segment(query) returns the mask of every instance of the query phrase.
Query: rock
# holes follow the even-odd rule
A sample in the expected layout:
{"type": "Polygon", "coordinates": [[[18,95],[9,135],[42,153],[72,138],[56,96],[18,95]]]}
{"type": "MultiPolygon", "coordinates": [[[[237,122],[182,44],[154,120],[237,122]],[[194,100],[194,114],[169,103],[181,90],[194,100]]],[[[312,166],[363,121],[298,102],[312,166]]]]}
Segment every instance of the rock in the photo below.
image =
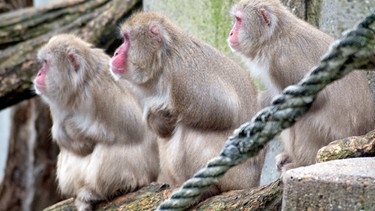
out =
{"type": "Polygon", "coordinates": [[[283,210],[323,210],[327,211],[332,210],[375,210],[375,158],[354,158],[348,159],[331,161],[300,168],[292,169],[286,172],[283,178],[284,185],[283,202],[283,210]]]}

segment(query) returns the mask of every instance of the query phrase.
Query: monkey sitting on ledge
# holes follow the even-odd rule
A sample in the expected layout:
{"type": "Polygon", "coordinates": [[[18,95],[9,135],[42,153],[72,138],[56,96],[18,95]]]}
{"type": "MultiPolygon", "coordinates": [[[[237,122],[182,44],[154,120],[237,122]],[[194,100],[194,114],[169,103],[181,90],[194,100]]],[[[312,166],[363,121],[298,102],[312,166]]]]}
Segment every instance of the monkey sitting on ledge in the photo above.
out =
{"type": "MultiPolygon", "coordinates": [[[[168,183],[173,187],[177,187],[190,178],[210,160],[221,152],[225,142],[235,129],[245,122],[250,120],[259,108],[257,104],[257,92],[247,72],[226,56],[202,41],[189,35],[160,14],[152,12],[141,12],[134,15],[120,27],[124,39],[123,43],[116,51],[111,60],[111,72],[116,79],[121,78],[130,83],[140,99],[143,109],[145,118],[150,128],[160,137],[159,141],[160,163],[161,171],[158,181],[168,183]]],[[[250,159],[245,163],[233,168],[221,179],[205,193],[202,199],[229,190],[249,188],[259,185],[260,175],[264,160],[265,149],[257,157],[250,159]]]]}
{"type": "MultiPolygon", "coordinates": [[[[268,105],[273,97],[281,93],[284,88],[300,81],[311,68],[318,63],[321,57],[328,49],[329,45],[333,42],[333,38],[294,16],[283,6],[279,0],[242,0],[232,8],[232,13],[235,19],[235,23],[230,33],[228,40],[230,47],[244,57],[254,75],[258,75],[266,87],[266,91],[260,94],[260,102],[262,106],[268,105]]],[[[291,128],[282,132],[281,136],[284,146],[285,152],[276,156],[276,162],[279,169],[284,171],[288,169],[315,163],[316,155],[318,150],[332,141],[346,137],[364,134],[374,128],[375,122],[374,106],[365,73],[361,71],[354,71],[342,79],[331,84],[318,95],[309,112],[305,115],[291,128]]]]}
{"type": "Polygon", "coordinates": [[[40,95],[50,108],[53,121],[52,136],[60,148],[57,166],[57,181],[62,194],[75,197],[75,204],[78,210],[92,210],[95,203],[99,201],[109,199],[117,194],[131,192],[156,180],[159,172],[159,162],[156,136],[148,130],[146,125],[142,118],[142,112],[140,107],[125,82],[119,83],[114,81],[108,71],[110,58],[101,49],[97,49],[75,36],[68,34],[53,36],[47,44],[40,49],[37,56],[43,65],[34,81],[36,93],[40,95]]]}

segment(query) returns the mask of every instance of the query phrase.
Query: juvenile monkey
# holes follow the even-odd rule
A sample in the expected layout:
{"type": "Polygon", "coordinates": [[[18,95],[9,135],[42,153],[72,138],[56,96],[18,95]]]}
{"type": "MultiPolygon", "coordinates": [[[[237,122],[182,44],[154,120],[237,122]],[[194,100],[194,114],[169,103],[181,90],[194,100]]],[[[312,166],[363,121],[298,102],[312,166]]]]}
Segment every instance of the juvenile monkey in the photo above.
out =
{"type": "MultiPolygon", "coordinates": [[[[228,39],[229,44],[232,49],[245,57],[254,75],[258,75],[267,88],[266,92],[259,94],[262,107],[268,105],[273,97],[281,93],[284,88],[301,80],[308,70],[318,63],[321,57],[328,49],[329,45],[333,42],[333,38],[294,16],[277,0],[242,0],[232,8],[232,13],[236,20],[228,39]]],[[[302,118],[289,130],[284,131],[281,135],[284,144],[285,152],[276,156],[276,163],[279,169],[286,170],[295,167],[309,165],[315,163],[316,154],[319,149],[334,140],[350,136],[363,134],[374,128],[374,107],[364,71],[355,71],[339,81],[335,82],[320,93],[307,114],[302,118]]]]}
{"type": "MultiPolygon", "coordinates": [[[[205,165],[212,158],[220,153],[227,139],[240,124],[250,120],[258,109],[256,98],[256,90],[246,71],[241,68],[231,60],[210,46],[184,32],[162,15],[152,12],[142,12],[134,15],[120,27],[124,40],[123,44],[117,49],[111,61],[111,72],[115,78],[122,78],[131,83],[141,99],[145,117],[150,128],[163,138],[159,140],[159,147],[161,167],[161,175],[157,181],[169,183],[173,187],[179,186],[205,165]]],[[[263,165],[264,151],[259,156],[231,170],[214,186],[207,192],[206,196],[213,195],[223,191],[253,187],[259,185],[260,173],[263,165]]]]}
{"type": "Polygon", "coordinates": [[[108,72],[110,58],[101,49],[93,48],[90,44],[71,34],[63,34],[52,37],[47,44],[39,50],[38,57],[43,65],[34,81],[36,91],[49,105],[53,121],[52,134],[53,138],[60,147],[60,153],[58,157],[57,172],[58,184],[62,194],[75,197],[75,204],[78,210],[92,210],[95,202],[108,199],[119,193],[124,193],[133,191],[140,187],[148,185],[151,181],[156,180],[159,170],[158,152],[156,136],[148,130],[146,123],[142,119],[142,112],[141,108],[127,86],[125,82],[117,83],[108,72]]]}

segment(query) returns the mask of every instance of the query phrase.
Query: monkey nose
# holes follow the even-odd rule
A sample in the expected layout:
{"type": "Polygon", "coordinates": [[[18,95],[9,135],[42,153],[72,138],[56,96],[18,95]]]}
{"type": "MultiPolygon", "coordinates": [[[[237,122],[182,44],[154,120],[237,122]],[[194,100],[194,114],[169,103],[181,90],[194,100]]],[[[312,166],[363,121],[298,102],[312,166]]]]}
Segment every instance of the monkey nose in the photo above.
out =
{"type": "Polygon", "coordinates": [[[116,49],[114,53],[114,56],[118,56],[119,54],[119,49],[116,49]]]}

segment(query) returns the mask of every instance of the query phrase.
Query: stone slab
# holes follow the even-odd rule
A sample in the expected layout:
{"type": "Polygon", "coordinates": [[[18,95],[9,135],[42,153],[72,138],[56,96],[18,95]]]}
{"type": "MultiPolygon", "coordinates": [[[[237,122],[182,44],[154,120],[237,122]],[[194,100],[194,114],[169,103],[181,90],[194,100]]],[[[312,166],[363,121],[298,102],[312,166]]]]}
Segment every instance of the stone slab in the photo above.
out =
{"type": "Polygon", "coordinates": [[[337,210],[346,210],[351,211],[358,210],[371,211],[375,210],[375,158],[354,158],[352,159],[338,160],[315,164],[310,166],[288,170],[283,177],[284,186],[283,201],[283,210],[320,210],[324,211],[337,210]]]}
{"type": "Polygon", "coordinates": [[[268,149],[266,154],[264,164],[262,170],[260,181],[260,186],[267,185],[277,180],[280,176],[280,172],[277,170],[275,158],[277,155],[283,151],[283,147],[279,136],[277,137],[271,141],[269,143],[268,149]]]}

